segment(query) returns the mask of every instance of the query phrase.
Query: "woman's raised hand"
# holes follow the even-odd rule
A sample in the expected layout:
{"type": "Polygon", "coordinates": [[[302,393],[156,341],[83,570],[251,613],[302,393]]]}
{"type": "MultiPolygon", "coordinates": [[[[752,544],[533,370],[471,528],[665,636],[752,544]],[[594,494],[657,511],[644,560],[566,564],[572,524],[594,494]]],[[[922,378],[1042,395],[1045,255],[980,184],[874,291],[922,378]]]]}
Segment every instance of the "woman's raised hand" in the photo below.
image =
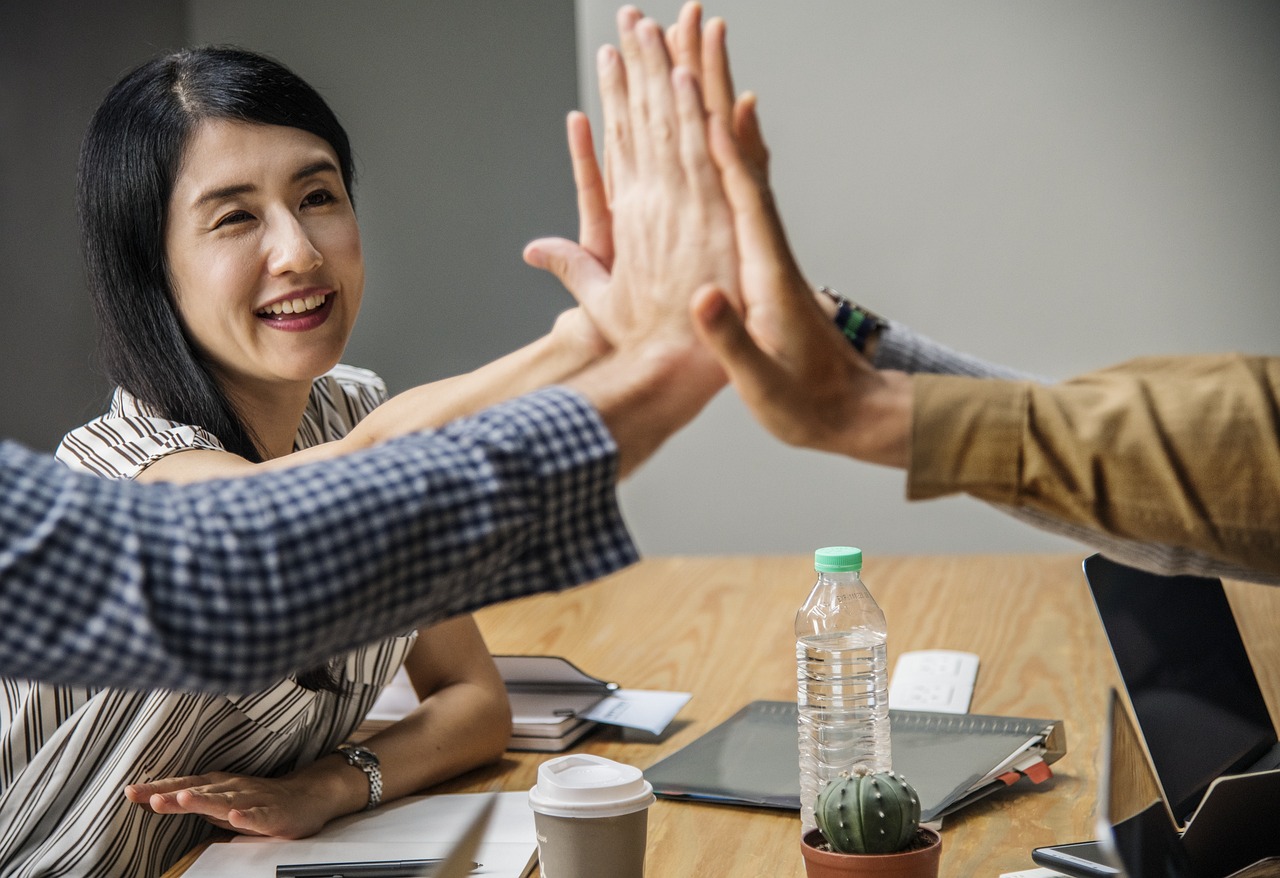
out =
{"type": "MultiPolygon", "coordinates": [[[[688,312],[693,291],[707,282],[731,291],[737,288],[737,257],[729,208],[707,146],[706,112],[698,83],[702,72],[672,65],[663,29],[632,6],[618,12],[619,47],[604,46],[597,56],[604,120],[606,173],[599,173],[585,117],[570,116],[569,131],[582,220],[581,248],[566,242],[534,241],[525,253],[531,263],[555,272],[579,300],[604,335],[615,347],[661,339],[678,346],[696,345],[688,312]]],[[[683,16],[684,29],[698,30],[697,20],[683,16]]]]}
{"type": "Polygon", "coordinates": [[[668,51],[675,64],[690,69],[699,81],[708,115],[725,120],[740,148],[746,161],[763,176],[767,173],[768,153],[762,138],[756,114],[756,96],[750,91],[735,95],[727,50],[725,21],[720,18],[711,18],[704,26],[701,22],[701,3],[690,1],[682,7],[678,21],[665,32],[668,51]]]}

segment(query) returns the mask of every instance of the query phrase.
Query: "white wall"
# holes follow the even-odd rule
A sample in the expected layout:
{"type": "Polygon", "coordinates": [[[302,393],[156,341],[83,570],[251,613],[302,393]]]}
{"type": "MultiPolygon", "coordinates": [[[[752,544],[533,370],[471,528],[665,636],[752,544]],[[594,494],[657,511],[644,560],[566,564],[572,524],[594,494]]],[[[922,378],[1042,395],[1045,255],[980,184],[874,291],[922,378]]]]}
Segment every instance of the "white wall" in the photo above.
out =
{"type": "MultiPolygon", "coordinates": [[[[1151,3],[910,0],[888,3],[869,0],[706,0],[706,12],[726,18],[737,86],[755,90],[773,158],[773,179],[795,250],[811,282],[828,284],[953,346],[1041,374],[1062,377],[1141,354],[1228,350],[1277,353],[1280,310],[1280,7],[1269,3],[1151,3]]],[[[780,446],[764,435],[727,393],[623,491],[628,517],[650,552],[799,551],[846,540],[874,552],[1016,551],[1075,547],[1010,521],[967,498],[906,505],[901,474],[780,446]]],[[[581,88],[598,124],[593,58],[596,46],[615,39],[613,1],[577,0],[581,88]]],[[[641,8],[665,23],[674,20],[679,0],[652,0],[641,8]]]]}

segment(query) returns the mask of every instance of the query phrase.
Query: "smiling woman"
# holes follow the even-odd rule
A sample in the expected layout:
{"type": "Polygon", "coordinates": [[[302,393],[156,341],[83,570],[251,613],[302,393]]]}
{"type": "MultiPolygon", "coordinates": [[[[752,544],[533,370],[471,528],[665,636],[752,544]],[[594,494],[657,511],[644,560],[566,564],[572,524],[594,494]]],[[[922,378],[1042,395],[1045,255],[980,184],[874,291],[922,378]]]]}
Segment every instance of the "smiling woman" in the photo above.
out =
{"type": "MultiPolygon", "coordinates": [[[[308,84],[273,60],[232,47],[205,47],[155,59],[125,77],[108,95],[95,115],[82,148],[79,188],[81,224],[92,297],[100,326],[102,362],[119,389],[108,416],[67,437],[59,453],[64,461],[101,474],[114,472],[144,481],[192,481],[289,467],[329,458],[456,418],[574,374],[608,350],[604,339],[578,308],[565,312],[545,337],[474,372],[410,390],[385,405],[347,412],[342,429],[322,431],[314,443],[297,442],[300,419],[306,420],[314,385],[338,362],[355,322],[363,293],[364,263],[354,209],[352,152],[347,135],[327,104],[308,84]],[[184,439],[156,438],[135,423],[112,425],[110,419],[124,415],[143,420],[160,417],[185,427],[184,439]],[[92,436],[115,435],[115,425],[141,440],[141,447],[105,451],[92,436]]],[[[353,390],[329,386],[325,393],[340,401],[353,390]]]]}
{"type": "MultiPolygon", "coordinates": [[[[107,478],[187,482],[283,468],[330,457],[445,421],[568,377],[605,351],[603,339],[577,310],[566,313],[546,337],[472,373],[414,389],[391,400],[376,374],[339,363],[361,306],[365,277],[360,234],[353,206],[351,149],[342,126],[312,87],[277,62],[237,48],[188,49],[144,64],[112,88],[90,124],[80,157],[79,204],[91,292],[101,329],[103,361],[117,387],[107,414],[68,434],[58,452],[64,464],[107,478]]],[[[510,733],[510,711],[501,681],[472,617],[462,616],[346,654],[257,692],[229,696],[120,691],[0,680],[0,870],[4,874],[158,875],[216,826],[252,835],[307,836],[332,819],[419,790],[499,757],[510,733]],[[422,702],[416,712],[352,750],[338,750],[402,662],[422,702]]]]}
{"type": "MultiPolygon", "coordinates": [[[[167,250],[179,183],[206,126],[267,127],[310,135],[320,144],[326,160],[335,163],[344,196],[349,200],[355,174],[349,137],[325,102],[309,85],[269,59],[230,47],[182,51],[146,63],[118,82],[95,113],[82,148],[78,185],[81,229],[92,296],[101,336],[101,354],[108,376],[123,389],[177,421],[199,425],[216,436],[226,450],[254,462],[264,457],[243,417],[214,378],[215,366],[188,343],[189,331],[172,306],[173,253],[167,250]]],[[[231,189],[199,193],[216,198],[250,182],[242,179],[226,179],[217,184],[231,189]]]]}
{"type": "MultiPolygon", "coordinates": [[[[358,225],[333,149],[320,137],[296,128],[210,118],[199,123],[189,139],[169,203],[164,245],[177,312],[191,340],[224,392],[236,399],[255,400],[259,423],[251,425],[268,458],[291,453],[297,421],[305,407],[312,380],[337,365],[353,329],[363,293],[364,273],[358,225]]],[[[165,461],[159,461],[154,474],[164,476],[165,461]]]]}

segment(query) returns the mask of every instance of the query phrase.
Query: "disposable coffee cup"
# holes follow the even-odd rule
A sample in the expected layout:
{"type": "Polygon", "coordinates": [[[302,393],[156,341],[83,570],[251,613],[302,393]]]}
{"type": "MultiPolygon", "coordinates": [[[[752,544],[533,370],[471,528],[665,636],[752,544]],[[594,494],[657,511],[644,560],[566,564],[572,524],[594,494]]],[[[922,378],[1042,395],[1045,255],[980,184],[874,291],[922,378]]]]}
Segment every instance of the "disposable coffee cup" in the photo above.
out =
{"type": "Polygon", "coordinates": [[[637,768],[590,754],[572,754],[547,760],[539,767],[537,784],[530,790],[529,800],[534,816],[542,878],[643,878],[648,808],[655,801],[652,786],[637,768]]]}

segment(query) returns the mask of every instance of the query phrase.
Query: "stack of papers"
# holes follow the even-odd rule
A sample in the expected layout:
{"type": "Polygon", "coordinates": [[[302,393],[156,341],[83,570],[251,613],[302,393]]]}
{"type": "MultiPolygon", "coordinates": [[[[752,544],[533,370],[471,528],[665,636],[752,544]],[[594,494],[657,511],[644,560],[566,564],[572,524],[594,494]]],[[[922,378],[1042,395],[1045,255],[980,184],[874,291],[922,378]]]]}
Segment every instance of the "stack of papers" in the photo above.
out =
{"type": "MultiPolygon", "coordinates": [[[[507,749],[550,752],[563,751],[602,723],[643,730],[659,736],[691,697],[689,693],[648,690],[629,690],[585,673],[566,659],[554,656],[504,656],[493,657],[507,688],[513,715],[513,737],[507,749]]],[[[361,728],[366,733],[383,728],[411,712],[420,703],[407,676],[402,668],[373,706],[361,728]]]]}

